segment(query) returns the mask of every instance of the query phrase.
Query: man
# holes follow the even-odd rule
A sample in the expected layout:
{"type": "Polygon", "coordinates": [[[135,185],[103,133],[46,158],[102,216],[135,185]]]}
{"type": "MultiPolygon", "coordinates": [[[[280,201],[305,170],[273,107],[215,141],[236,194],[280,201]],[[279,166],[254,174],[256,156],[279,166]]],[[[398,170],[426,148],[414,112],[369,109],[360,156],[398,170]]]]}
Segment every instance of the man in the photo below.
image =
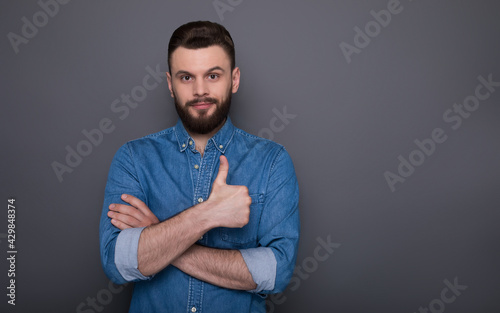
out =
{"type": "Polygon", "coordinates": [[[115,283],[136,282],[129,312],[265,312],[264,295],[284,291],[293,273],[299,236],[298,186],[292,162],[284,147],[265,139],[254,136],[234,127],[228,115],[232,94],[237,92],[240,81],[240,70],[235,65],[234,45],[231,36],[223,26],[209,22],[192,22],[178,27],[169,41],[167,82],[180,119],[174,127],[127,143],[119,149],[112,162],[109,173],[100,225],[100,247],[102,263],[106,273],[115,283]]]}

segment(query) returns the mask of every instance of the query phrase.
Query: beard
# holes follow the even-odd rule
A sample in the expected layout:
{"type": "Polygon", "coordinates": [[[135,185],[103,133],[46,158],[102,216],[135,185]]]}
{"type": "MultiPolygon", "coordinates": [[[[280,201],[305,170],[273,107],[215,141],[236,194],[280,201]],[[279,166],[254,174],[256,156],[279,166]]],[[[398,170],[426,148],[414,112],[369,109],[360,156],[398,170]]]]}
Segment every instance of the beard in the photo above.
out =
{"type": "Polygon", "coordinates": [[[226,97],[222,102],[217,99],[210,97],[199,97],[186,102],[184,106],[180,105],[174,92],[174,101],[176,110],[185,128],[190,132],[198,134],[208,134],[221,125],[226,119],[230,109],[232,93],[230,89],[226,97]],[[189,107],[199,102],[213,103],[217,109],[210,115],[206,114],[208,110],[200,110],[198,113],[199,116],[193,116],[189,111],[189,107]]]}

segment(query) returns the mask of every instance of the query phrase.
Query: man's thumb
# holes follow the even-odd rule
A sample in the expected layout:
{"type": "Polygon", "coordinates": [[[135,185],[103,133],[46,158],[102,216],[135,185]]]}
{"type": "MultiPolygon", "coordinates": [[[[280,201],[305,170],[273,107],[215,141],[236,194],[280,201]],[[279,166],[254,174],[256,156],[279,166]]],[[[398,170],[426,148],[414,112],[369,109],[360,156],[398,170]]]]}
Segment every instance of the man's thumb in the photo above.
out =
{"type": "Polygon", "coordinates": [[[229,166],[227,159],[225,156],[221,155],[220,158],[220,162],[218,174],[215,180],[216,183],[221,184],[226,184],[226,179],[228,174],[229,166]]]}

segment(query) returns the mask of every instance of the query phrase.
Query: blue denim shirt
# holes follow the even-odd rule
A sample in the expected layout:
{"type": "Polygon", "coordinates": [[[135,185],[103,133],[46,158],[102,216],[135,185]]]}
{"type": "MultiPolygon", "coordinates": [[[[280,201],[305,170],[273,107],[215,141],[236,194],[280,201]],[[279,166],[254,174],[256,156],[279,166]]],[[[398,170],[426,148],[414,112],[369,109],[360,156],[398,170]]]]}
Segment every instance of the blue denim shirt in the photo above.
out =
{"type": "Polygon", "coordinates": [[[194,140],[190,137],[180,121],[173,127],[127,143],[120,148],[113,159],[109,173],[100,225],[100,249],[102,265],[108,277],[115,283],[135,282],[130,312],[265,312],[264,294],[283,292],[293,273],[296,258],[299,235],[298,185],[291,159],[284,147],[271,141],[251,135],[233,126],[229,117],[223,127],[208,141],[203,157],[195,148],[194,140]],[[139,238],[143,228],[132,228],[121,231],[112,225],[107,214],[110,203],[124,203],[120,197],[124,192],[143,200],[161,222],[209,198],[212,184],[218,172],[220,154],[227,156],[229,167],[227,184],[247,186],[252,200],[249,223],[241,228],[216,228],[207,232],[197,243],[208,247],[239,250],[257,286],[256,290],[242,291],[223,288],[199,280],[188,275],[171,265],[151,277],[145,277],[138,271],[137,250],[139,238]]]}

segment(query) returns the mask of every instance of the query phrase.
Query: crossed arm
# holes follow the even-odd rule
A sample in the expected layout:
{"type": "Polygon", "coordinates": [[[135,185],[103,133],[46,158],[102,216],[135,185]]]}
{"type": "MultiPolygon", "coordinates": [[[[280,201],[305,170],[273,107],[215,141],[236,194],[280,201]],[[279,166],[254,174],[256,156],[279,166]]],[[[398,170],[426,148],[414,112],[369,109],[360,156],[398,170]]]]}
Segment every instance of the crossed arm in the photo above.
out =
{"type": "Polygon", "coordinates": [[[248,194],[248,189],[244,186],[233,186],[225,184],[229,166],[226,158],[221,155],[219,172],[214,182],[209,199],[202,203],[194,206],[171,218],[160,223],[158,219],[142,201],[130,195],[122,195],[122,200],[131,205],[115,204],[110,205],[108,215],[113,225],[122,230],[127,228],[146,227],[140,235],[138,249],[138,269],[144,276],[150,276],[171,265],[196,278],[224,288],[244,290],[252,290],[257,287],[251,275],[241,254],[238,250],[224,250],[205,247],[194,244],[198,239],[209,230],[216,227],[242,227],[248,223],[249,217],[251,200],[248,194]]]}

